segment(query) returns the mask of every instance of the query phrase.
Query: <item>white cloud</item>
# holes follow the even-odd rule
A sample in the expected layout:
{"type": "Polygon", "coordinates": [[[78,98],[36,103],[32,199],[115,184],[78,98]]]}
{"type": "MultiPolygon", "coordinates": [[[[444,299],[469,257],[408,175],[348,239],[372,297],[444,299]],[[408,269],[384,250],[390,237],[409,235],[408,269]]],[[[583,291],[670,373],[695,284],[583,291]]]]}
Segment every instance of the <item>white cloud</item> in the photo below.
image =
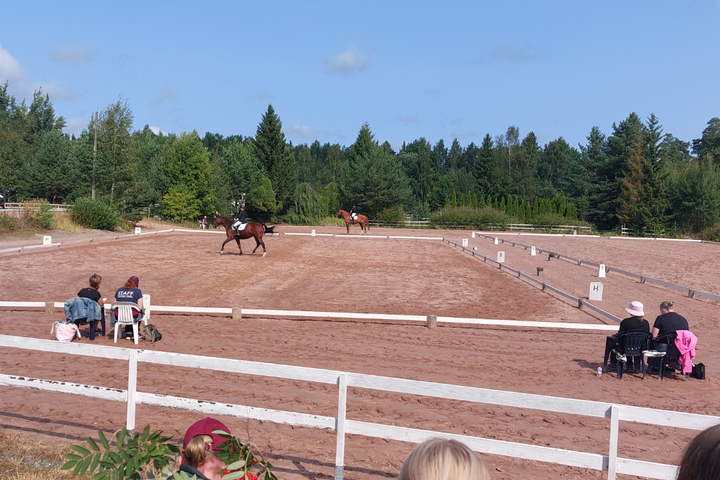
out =
{"type": "Polygon", "coordinates": [[[420,123],[420,118],[418,115],[414,114],[410,114],[399,117],[400,122],[401,122],[406,125],[411,124],[420,123]]]}
{"type": "Polygon", "coordinates": [[[265,103],[271,103],[272,97],[269,93],[265,92],[257,92],[254,94],[249,96],[250,99],[258,102],[265,103]]]}
{"type": "Polygon", "coordinates": [[[154,99],[152,100],[152,104],[158,106],[162,105],[163,103],[176,97],[177,95],[177,87],[174,85],[166,85],[156,94],[154,99]]]}
{"type": "Polygon", "coordinates": [[[41,89],[44,93],[48,94],[52,102],[70,101],[75,99],[79,96],[75,91],[68,87],[52,82],[39,82],[34,89],[35,90],[41,89]]]}
{"type": "Polygon", "coordinates": [[[328,71],[332,73],[336,73],[345,75],[349,75],[361,72],[367,68],[369,64],[369,56],[357,48],[350,48],[347,50],[329,59],[327,62],[328,71]]]}
{"type": "Polygon", "coordinates": [[[163,135],[165,134],[163,130],[159,127],[155,126],[149,126],[149,129],[154,133],[157,135],[163,135]]]}
{"type": "Polygon", "coordinates": [[[296,136],[304,139],[313,140],[317,139],[318,137],[317,131],[312,127],[305,125],[296,125],[287,129],[286,133],[289,135],[296,136]]]}
{"type": "Polygon", "coordinates": [[[524,49],[511,45],[504,45],[495,49],[493,56],[498,59],[512,61],[524,61],[529,60],[533,57],[524,49]]]}
{"type": "Polygon", "coordinates": [[[459,139],[471,139],[477,137],[477,132],[470,130],[464,129],[464,121],[460,119],[454,119],[449,122],[453,128],[451,132],[451,137],[459,139]]]}
{"type": "Polygon", "coordinates": [[[79,46],[59,46],[51,53],[50,57],[53,62],[60,63],[80,63],[89,62],[94,59],[94,52],[87,47],[79,46]]]}
{"type": "Polygon", "coordinates": [[[19,62],[6,50],[0,45],[0,83],[8,82],[12,84],[17,83],[22,83],[25,79],[25,75],[20,66],[19,62]]]}
{"type": "Polygon", "coordinates": [[[66,124],[64,128],[63,127],[63,132],[67,134],[80,134],[91,122],[92,118],[75,118],[71,119],[66,119],[66,124]]]}

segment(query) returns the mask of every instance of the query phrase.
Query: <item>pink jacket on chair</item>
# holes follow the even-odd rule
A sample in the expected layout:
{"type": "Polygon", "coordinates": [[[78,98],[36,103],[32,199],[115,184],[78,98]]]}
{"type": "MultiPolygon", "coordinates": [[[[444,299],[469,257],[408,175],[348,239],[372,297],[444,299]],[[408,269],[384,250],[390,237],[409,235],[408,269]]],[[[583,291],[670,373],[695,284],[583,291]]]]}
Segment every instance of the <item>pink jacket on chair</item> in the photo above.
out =
{"type": "Polygon", "coordinates": [[[683,366],[683,373],[687,374],[692,372],[692,360],[695,356],[695,349],[698,339],[693,333],[687,330],[677,330],[676,335],[675,344],[680,353],[679,363],[683,366]]]}

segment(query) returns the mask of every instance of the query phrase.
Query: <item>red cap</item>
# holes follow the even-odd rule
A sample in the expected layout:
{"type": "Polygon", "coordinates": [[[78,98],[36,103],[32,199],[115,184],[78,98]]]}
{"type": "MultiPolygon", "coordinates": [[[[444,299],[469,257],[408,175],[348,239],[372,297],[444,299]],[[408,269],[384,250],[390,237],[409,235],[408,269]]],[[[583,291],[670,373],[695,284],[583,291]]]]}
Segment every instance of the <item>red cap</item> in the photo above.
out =
{"type": "Polygon", "coordinates": [[[212,437],[213,442],[210,446],[211,450],[217,450],[217,446],[227,440],[219,435],[211,433],[215,430],[222,430],[229,433],[229,429],[219,421],[212,418],[208,417],[199,421],[198,421],[191,426],[187,431],[184,438],[183,449],[185,449],[191,440],[198,435],[208,435],[212,437]]]}

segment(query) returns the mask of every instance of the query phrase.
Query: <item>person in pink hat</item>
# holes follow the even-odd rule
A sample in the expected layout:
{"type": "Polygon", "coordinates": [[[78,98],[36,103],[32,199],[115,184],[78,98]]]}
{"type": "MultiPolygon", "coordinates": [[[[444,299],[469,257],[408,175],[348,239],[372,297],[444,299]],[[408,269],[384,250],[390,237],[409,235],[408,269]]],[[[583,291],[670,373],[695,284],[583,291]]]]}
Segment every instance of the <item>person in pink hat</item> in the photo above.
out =
{"type": "MultiPolygon", "coordinates": [[[[633,331],[643,331],[649,333],[650,329],[649,322],[644,319],[644,305],[638,301],[632,301],[625,309],[631,316],[622,320],[619,327],[618,334],[607,337],[606,348],[606,352],[615,349],[618,345],[618,336],[624,332],[633,331]]],[[[611,355],[609,370],[616,370],[617,366],[615,356],[611,355]]],[[[632,367],[632,363],[628,363],[628,370],[632,367]]],[[[631,357],[628,362],[632,361],[631,357]]],[[[624,349],[622,345],[619,346],[624,349]]]]}
{"type": "Polygon", "coordinates": [[[218,420],[208,417],[193,424],[187,431],[184,438],[181,461],[179,471],[184,472],[191,476],[195,475],[198,480],[220,480],[227,465],[217,457],[218,445],[227,440],[212,431],[221,430],[229,433],[229,429],[218,420]]]}

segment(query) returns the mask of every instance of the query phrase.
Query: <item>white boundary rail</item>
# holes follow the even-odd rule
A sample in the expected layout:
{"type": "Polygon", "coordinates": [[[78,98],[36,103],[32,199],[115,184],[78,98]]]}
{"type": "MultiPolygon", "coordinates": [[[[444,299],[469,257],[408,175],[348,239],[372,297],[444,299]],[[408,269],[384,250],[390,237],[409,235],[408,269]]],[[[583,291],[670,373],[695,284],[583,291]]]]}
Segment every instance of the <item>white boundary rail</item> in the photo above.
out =
{"type": "MultiPolygon", "coordinates": [[[[179,313],[189,313],[218,315],[280,317],[373,320],[420,322],[426,323],[429,316],[415,315],[330,312],[255,309],[216,307],[164,306],[150,305],[149,295],[144,295],[145,300],[146,318],[150,319],[150,312],[179,313]]],[[[438,323],[517,327],[570,329],[579,330],[594,330],[606,332],[617,332],[618,325],[606,325],[575,323],[496,319],[466,318],[457,317],[437,316],[436,319],[438,323]]],[[[50,304],[55,308],[64,308],[64,302],[38,302],[0,301],[0,308],[20,308],[45,309],[50,304]]],[[[110,309],[109,303],[105,308],[110,309]]]]}
{"type": "Polygon", "coordinates": [[[675,466],[617,457],[619,422],[624,421],[688,429],[701,430],[720,423],[720,417],[661,410],[608,403],[503,391],[311,368],[173,353],[78,344],[0,335],[0,347],[125,360],[129,363],[128,388],[124,390],[0,374],[0,385],[66,393],[127,403],[127,429],[135,430],[135,404],[154,405],[305,427],[337,431],[336,469],[335,480],[343,478],[345,434],[352,434],[417,443],[432,435],[457,439],[479,452],[591,469],[608,472],[608,479],[615,480],[617,474],[635,475],[652,479],[674,480],[677,473],[675,466]],[[610,442],[607,455],[598,454],[410,428],[351,420],[346,418],[347,387],[353,387],[519,408],[610,419],[610,442]],[[137,362],[203,369],[338,385],[338,417],[321,416],[155,394],[137,391],[137,362]]]}
{"type": "Polygon", "coordinates": [[[521,271],[505,265],[477,252],[444,238],[444,242],[452,246],[460,248],[465,252],[482,259],[485,263],[489,262],[498,266],[501,271],[504,270],[510,272],[519,278],[524,278],[537,286],[543,291],[549,290],[562,296],[576,303],[578,308],[586,307],[608,318],[620,323],[622,319],[590,303],[584,299],[573,296],[533,277],[521,271]]]}
{"type": "MultiPolygon", "coordinates": [[[[677,290],[691,298],[696,296],[708,298],[713,300],[720,301],[720,295],[693,289],[650,277],[645,276],[606,265],[606,273],[614,272],[628,277],[636,279],[642,283],[651,283],[663,286],[672,289],[677,290]]],[[[537,253],[553,253],[559,259],[567,260],[578,265],[583,265],[598,268],[600,264],[593,262],[572,257],[568,255],[540,248],[536,248],[537,253]]],[[[514,246],[519,246],[528,249],[532,247],[521,243],[499,238],[498,240],[503,243],[508,243],[514,246]]],[[[701,240],[674,239],[634,238],[642,240],[667,240],[699,242],[701,240]]],[[[494,239],[494,236],[479,232],[473,232],[487,239],[494,239]]],[[[612,238],[627,239],[630,237],[609,237],[612,238]]],[[[573,237],[571,234],[566,237],[573,237]]]]}

